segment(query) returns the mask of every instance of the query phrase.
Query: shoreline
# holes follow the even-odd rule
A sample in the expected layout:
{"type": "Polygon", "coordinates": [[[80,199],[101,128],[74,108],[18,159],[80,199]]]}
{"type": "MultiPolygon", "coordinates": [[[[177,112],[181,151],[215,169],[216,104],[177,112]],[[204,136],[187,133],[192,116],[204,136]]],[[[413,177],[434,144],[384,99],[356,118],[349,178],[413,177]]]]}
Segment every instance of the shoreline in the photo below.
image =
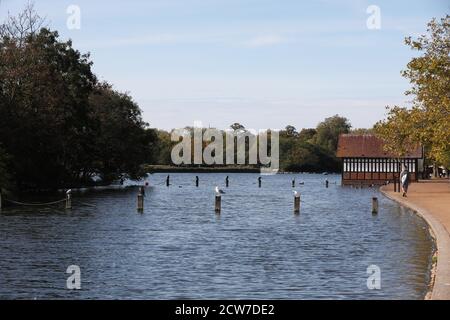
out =
{"type": "MultiPolygon", "coordinates": [[[[151,174],[154,173],[261,173],[261,167],[254,167],[246,165],[238,166],[231,166],[227,165],[221,166],[213,166],[209,167],[205,166],[180,166],[158,165],[145,165],[144,167],[147,172],[151,174]]],[[[280,169],[275,174],[321,174],[325,173],[330,174],[340,174],[340,172],[322,171],[288,171],[280,169]]]]}
{"type": "MultiPolygon", "coordinates": [[[[446,188],[450,187],[447,181],[420,181],[417,183],[413,183],[410,187],[409,198],[403,198],[400,193],[396,193],[392,190],[394,186],[390,185],[380,187],[380,192],[388,198],[413,211],[418,216],[424,219],[428,226],[430,235],[434,240],[436,247],[433,253],[432,257],[429,288],[423,300],[450,300],[450,235],[448,229],[448,225],[440,220],[439,217],[445,216],[449,209],[437,212],[436,206],[429,204],[430,198],[428,194],[438,195],[438,199],[444,202],[448,199],[442,197],[439,193],[446,193],[446,188]],[[430,184],[437,184],[432,187],[439,186],[440,191],[430,190],[430,184]],[[427,199],[427,201],[422,200],[427,199]]],[[[448,218],[450,218],[449,212],[448,218]]]]}

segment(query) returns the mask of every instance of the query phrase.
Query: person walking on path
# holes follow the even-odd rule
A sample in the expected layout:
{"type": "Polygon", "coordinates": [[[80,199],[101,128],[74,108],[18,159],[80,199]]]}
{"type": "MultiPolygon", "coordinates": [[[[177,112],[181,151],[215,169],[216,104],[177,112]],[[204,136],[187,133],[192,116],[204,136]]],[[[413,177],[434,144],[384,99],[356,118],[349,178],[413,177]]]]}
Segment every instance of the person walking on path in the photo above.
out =
{"type": "Polygon", "coordinates": [[[410,181],[409,172],[407,167],[406,164],[404,164],[402,172],[400,174],[400,179],[403,193],[402,197],[407,197],[408,188],[410,181]]]}

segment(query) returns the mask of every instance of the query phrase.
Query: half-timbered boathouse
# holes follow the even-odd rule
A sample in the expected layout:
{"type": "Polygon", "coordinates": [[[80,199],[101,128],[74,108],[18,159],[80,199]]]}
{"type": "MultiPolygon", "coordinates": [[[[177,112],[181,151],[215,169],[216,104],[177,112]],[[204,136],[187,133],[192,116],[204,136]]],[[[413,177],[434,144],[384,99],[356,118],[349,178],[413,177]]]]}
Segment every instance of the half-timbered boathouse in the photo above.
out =
{"type": "Polygon", "coordinates": [[[357,134],[341,134],[339,138],[337,152],[337,157],[342,159],[342,185],[373,185],[380,185],[398,179],[399,173],[402,169],[403,164],[407,165],[410,173],[411,181],[417,181],[423,166],[423,151],[421,147],[411,150],[404,156],[400,158],[396,157],[383,149],[383,141],[374,135],[365,134],[361,135],[357,134]]]}

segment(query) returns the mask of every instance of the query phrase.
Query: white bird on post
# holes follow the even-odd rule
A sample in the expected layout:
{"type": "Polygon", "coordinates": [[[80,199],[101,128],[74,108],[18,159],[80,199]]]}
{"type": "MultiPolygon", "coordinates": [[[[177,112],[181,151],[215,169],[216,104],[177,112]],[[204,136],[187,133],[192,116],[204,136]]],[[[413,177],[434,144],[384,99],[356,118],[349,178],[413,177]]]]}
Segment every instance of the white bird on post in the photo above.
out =
{"type": "Polygon", "coordinates": [[[72,191],[73,190],[69,189],[66,192],[66,209],[72,209],[72,204],[71,199],[72,199],[71,195],[72,191]]]}
{"type": "Polygon", "coordinates": [[[225,194],[225,193],[221,188],[220,190],[218,186],[216,186],[215,189],[216,195],[225,194]]]}

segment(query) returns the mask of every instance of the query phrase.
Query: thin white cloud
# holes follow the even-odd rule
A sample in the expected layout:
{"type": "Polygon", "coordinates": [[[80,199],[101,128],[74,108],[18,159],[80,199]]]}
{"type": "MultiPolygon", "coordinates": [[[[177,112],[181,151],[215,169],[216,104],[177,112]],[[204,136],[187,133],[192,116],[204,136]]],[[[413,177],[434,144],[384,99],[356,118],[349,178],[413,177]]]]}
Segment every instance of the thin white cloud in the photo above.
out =
{"type": "Polygon", "coordinates": [[[244,45],[248,47],[260,47],[271,46],[288,43],[290,40],[284,37],[277,35],[264,35],[260,36],[257,36],[248,40],[244,42],[244,45]]]}
{"type": "Polygon", "coordinates": [[[82,42],[77,44],[83,48],[106,48],[117,47],[140,46],[176,45],[179,44],[216,44],[232,46],[255,47],[260,47],[273,46],[293,42],[293,38],[289,38],[277,35],[250,36],[246,39],[239,35],[233,33],[227,34],[218,32],[217,34],[209,33],[185,34],[157,34],[134,37],[120,37],[92,42],[82,42]]]}
{"type": "Polygon", "coordinates": [[[80,42],[78,45],[82,48],[111,48],[118,47],[141,46],[171,45],[176,44],[190,42],[193,40],[179,35],[169,34],[154,34],[140,37],[122,37],[112,38],[105,40],[101,40],[93,42],[80,42]]]}

